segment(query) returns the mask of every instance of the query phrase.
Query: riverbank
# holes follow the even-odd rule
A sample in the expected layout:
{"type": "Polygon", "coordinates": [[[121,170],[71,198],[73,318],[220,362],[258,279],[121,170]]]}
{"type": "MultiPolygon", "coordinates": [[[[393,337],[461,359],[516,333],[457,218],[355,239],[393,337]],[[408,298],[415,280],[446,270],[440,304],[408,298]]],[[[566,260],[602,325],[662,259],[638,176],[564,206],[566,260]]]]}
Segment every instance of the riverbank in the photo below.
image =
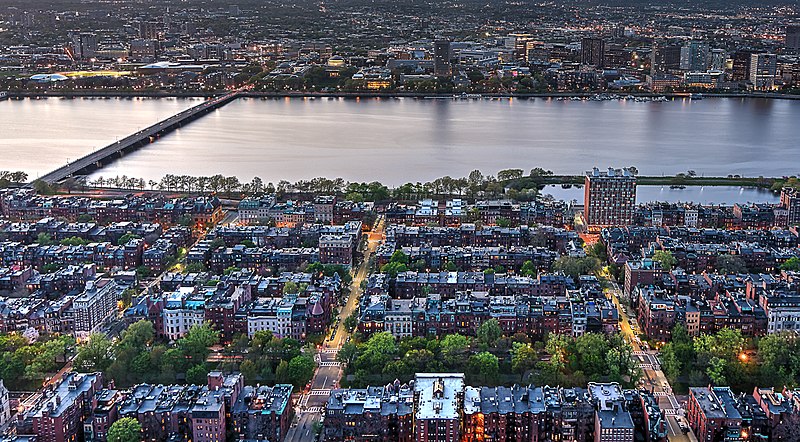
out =
{"type": "MultiPolygon", "coordinates": [[[[71,91],[51,90],[47,91],[8,91],[8,98],[13,99],[58,97],[59,98],[210,98],[229,92],[224,90],[213,92],[187,91],[183,92],[167,91],[93,91],[89,90],[71,91]]],[[[326,98],[418,98],[461,99],[461,95],[452,93],[442,94],[428,93],[363,91],[357,92],[263,92],[245,91],[240,93],[240,97],[259,98],[309,98],[313,97],[326,98]]],[[[492,93],[482,94],[473,94],[462,99],[478,99],[482,98],[495,99],[566,98],[591,98],[598,95],[615,93],[625,96],[630,95],[634,97],[648,98],[665,97],[669,99],[680,99],[689,98],[698,94],[685,93],[607,92],[582,93],[576,92],[496,94],[492,93]]],[[[771,93],[724,93],[704,92],[703,97],[707,99],[716,98],[749,98],[791,100],[800,100],[800,95],[779,94],[771,93]]]]}
{"type": "MultiPolygon", "coordinates": [[[[752,177],[716,177],[662,176],[637,176],[637,185],[668,186],[732,186],[770,189],[775,182],[784,178],[752,177]]],[[[583,185],[585,181],[584,175],[551,175],[553,176],[525,177],[504,182],[506,187],[517,189],[539,188],[544,185],[583,185]]]]}

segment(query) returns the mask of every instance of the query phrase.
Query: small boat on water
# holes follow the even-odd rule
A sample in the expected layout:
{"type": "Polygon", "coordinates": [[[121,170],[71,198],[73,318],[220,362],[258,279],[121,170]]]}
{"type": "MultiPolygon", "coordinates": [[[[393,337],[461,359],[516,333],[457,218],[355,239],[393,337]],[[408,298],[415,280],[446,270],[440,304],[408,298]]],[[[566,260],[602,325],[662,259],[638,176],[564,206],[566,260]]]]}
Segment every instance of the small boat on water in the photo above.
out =
{"type": "Polygon", "coordinates": [[[672,185],[671,184],[670,189],[684,189],[687,187],[684,185],[672,185]]]}
{"type": "Polygon", "coordinates": [[[564,189],[568,189],[572,188],[572,184],[563,184],[560,186],[564,189]]]}
{"type": "Polygon", "coordinates": [[[702,94],[698,93],[693,93],[688,97],[692,100],[701,100],[704,98],[702,94]]]}

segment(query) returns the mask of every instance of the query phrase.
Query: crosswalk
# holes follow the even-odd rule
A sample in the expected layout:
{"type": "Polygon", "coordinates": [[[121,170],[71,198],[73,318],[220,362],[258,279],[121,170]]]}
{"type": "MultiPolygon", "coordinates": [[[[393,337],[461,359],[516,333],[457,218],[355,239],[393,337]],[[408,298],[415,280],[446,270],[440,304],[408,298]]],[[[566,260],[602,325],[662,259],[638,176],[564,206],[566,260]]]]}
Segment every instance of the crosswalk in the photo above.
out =
{"type": "Polygon", "coordinates": [[[646,356],[648,353],[644,351],[633,351],[632,354],[634,356],[646,356]]]}
{"type": "Polygon", "coordinates": [[[309,393],[309,395],[314,396],[319,396],[328,395],[330,394],[330,390],[317,389],[315,390],[311,390],[309,393]]]}
{"type": "Polygon", "coordinates": [[[339,367],[341,364],[339,362],[331,361],[323,361],[325,362],[320,362],[317,364],[321,367],[339,367]]]}
{"type": "Polygon", "coordinates": [[[303,413],[320,413],[323,411],[323,407],[308,407],[300,411],[303,413]]]}
{"type": "Polygon", "coordinates": [[[659,391],[655,392],[653,394],[654,397],[668,397],[669,395],[667,392],[659,391]]]}
{"type": "Polygon", "coordinates": [[[321,353],[332,354],[338,353],[338,349],[333,348],[329,348],[327,349],[323,349],[321,352],[321,353]]]}
{"type": "Polygon", "coordinates": [[[640,363],[638,364],[639,368],[640,368],[644,370],[653,370],[654,368],[652,364],[648,363],[640,363]]]}
{"type": "Polygon", "coordinates": [[[663,411],[666,416],[675,416],[680,414],[674,409],[664,409],[663,411]]]}

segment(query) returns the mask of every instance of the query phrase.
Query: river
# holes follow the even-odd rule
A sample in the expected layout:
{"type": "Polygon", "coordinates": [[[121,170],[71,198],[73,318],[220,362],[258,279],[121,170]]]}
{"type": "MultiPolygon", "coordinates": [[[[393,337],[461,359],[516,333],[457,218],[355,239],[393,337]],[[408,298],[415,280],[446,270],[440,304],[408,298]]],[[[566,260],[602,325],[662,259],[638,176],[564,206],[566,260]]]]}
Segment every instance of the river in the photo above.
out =
{"type": "Polygon", "coordinates": [[[201,102],[199,99],[87,98],[73,99],[57,98],[0,101],[0,170],[25,171],[33,179],[82,156],[125,136],[201,102]]]}
{"type": "MultiPolygon", "coordinates": [[[[594,166],[636,166],[642,175],[671,175],[693,169],[699,175],[781,176],[800,173],[800,102],[787,100],[712,98],[698,101],[679,99],[662,103],[623,101],[559,101],[552,99],[437,100],[405,98],[261,98],[239,99],[96,172],[92,177],[124,175],[156,180],[167,173],[198,175],[237,175],[242,181],[258,175],[266,182],[288,181],[323,176],[363,181],[378,180],[390,185],[430,180],[443,175],[464,176],[475,168],[491,174],[501,169],[542,167],[558,173],[577,174],[594,166]]],[[[0,149],[12,148],[9,163],[4,158],[2,170],[26,166],[28,171],[50,169],[98,145],[110,142],[141,125],[193,103],[179,100],[57,100],[50,99],[0,102],[0,119],[10,115],[12,122],[0,122],[4,136],[0,149]],[[66,146],[55,154],[46,150],[50,144],[66,146]],[[5,139],[5,131],[14,129],[12,140],[5,139]],[[151,112],[137,107],[154,106],[151,112]],[[43,126],[36,122],[44,116],[43,126]]]]}
{"type": "MultiPolygon", "coordinates": [[[[746,188],[735,186],[688,186],[683,189],[673,189],[668,186],[639,185],[637,189],[636,199],[638,203],[655,202],[691,202],[703,204],[765,203],[776,203],[779,199],[779,195],[768,190],[756,188],[746,188]]],[[[572,187],[565,189],[560,186],[548,185],[542,190],[541,194],[550,195],[557,199],[568,201],[576,200],[581,205],[584,201],[584,188],[572,187]]]]}

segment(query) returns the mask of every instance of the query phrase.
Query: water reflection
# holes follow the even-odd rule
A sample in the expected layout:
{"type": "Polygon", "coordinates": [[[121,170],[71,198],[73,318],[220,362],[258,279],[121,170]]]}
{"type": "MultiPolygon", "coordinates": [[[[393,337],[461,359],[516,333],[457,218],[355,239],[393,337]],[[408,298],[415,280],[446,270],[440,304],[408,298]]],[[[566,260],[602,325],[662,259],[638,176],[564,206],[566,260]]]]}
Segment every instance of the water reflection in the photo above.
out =
{"type": "MultiPolygon", "coordinates": [[[[702,204],[724,204],[728,205],[736,203],[776,203],[780,197],[767,189],[753,188],[746,188],[735,186],[688,186],[684,189],[672,189],[668,186],[637,186],[637,203],[656,202],[690,202],[702,204]]],[[[569,201],[575,200],[582,205],[584,197],[583,188],[572,187],[565,189],[560,186],[546,186],[541,194],[552,195],[554,198],[569,201]]]]}
{"type": "MultiPolygon", "coordinates": [[[[779,100],[706,99],[701,101],[679,100],[663,103],[536,100],[473,100],[280,98],[238,100],[99,171],[96,175],[110,176],[121,175],[158,179],[167,173],[201,175],[225,174],[247,180],[256,175],[267,181],[308,179],[316,176],[341,177],[350,180],[379,180],[394,186],[409,181],[428,181],[444,175],[465,176],[475,168],[494,175],[500,169],[544,167],[557,173],[578,174],[593,166],[637,166],[642,174],[659,175],[695,170],[700,175],[778,176],[796,174],[800,169],[796,125],[800,117],[800,102],[779,100]]],[[[34,165],[41,162],[28,153],[42,153],[58,164],[87,152],[87,145],[112,143],[114,134],[126,135],[157,115],[176,113],[176,100],[89,100],[86,106],[59,107],[60,101],[42,100],[29,107],[13,101],[0,104],[0,116],[12,115],[13,124],[3,126],[7,118],[0,119],[0,134],[19,133],[18,141],[0,140],[0,147],[14,146],[13,157],[34,165]],[[157,111],[137,124],[138,103],[152,104],[157,111]],[[58,128],[46,134],[36,120],[54,121],[50,114],[57,115],[58,128]],[[67,144],[65,153],[49,154],[37,145],[67,144]],[[108,103],[122,104],[120,113],[108,108],[108,103]],[[16,130],[19,123],[28,125],[24,131],[16,130]]]]}

